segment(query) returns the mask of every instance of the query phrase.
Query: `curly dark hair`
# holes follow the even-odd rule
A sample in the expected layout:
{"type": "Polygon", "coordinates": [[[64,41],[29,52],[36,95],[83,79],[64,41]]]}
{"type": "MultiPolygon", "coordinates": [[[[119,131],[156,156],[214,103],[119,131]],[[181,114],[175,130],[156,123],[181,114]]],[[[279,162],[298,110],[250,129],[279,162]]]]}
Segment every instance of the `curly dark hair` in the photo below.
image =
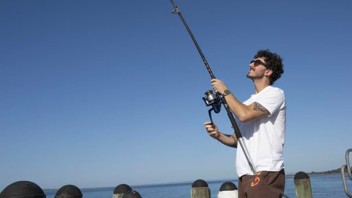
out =
{"type": "Polygon", "coordinates": [[[274,53],[267,49],[265,50],[259,50],[255,56],[253,57],[256,58],[264,58],[266,65],[267,68],[272,70],[273,72],[269,79],[270,79],[270,85],[271,85],[278,79],[279,79],[284,72],[284,67],[282,59],[278,54],[274,53]]]}

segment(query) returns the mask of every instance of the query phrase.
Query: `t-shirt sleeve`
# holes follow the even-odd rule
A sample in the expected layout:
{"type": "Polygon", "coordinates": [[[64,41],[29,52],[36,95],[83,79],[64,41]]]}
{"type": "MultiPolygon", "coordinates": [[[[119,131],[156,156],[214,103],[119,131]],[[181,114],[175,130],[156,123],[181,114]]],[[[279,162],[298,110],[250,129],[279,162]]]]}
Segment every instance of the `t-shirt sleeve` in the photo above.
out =
{"type": "Polygon", "coordinates": [[[285,96],[283,90],[279,89],[271,89],[266,92],[260,95],[262,96],[258,97],[256,102],[257,102],[263,106],[269,111],[271,117],[271,115],[272,115],[285,105],[285,96]]]}

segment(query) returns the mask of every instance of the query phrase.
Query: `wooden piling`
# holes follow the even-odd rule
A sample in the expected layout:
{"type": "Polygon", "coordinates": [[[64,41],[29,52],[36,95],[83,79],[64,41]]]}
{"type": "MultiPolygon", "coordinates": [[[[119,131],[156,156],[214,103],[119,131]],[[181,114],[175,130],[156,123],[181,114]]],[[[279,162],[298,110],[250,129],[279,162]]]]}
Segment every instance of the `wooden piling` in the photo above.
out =
{"type": "Polygon", "coordinates": [[[221,185],[217,198],[238,198],[238,190],[236,185],[232,182],[225,182],[221,185]]]}
{"type": "Polygon", "coordinates": [[[81,191],[77,186],[69,184],[70,185],[65,185],[60,188],[56,193],[55,198],[82,198],[83,196],[82,192],[81,191]]]}
{"type": "Polygon", "coordinates": [[[191,192],[191,198],[210,198],[211,194],[210,195],[210,190],[208,186],[207,182],[201,179],[199,179],[194,182],[193,181],[191,192]]]}
{"type": "Polygon", "coordinates": [[[42,189],[36,184],[30,181],[17,181],[7,186],[0,194],[0,198],[46,198],[46,195],[42,189]]]}
{"type": "Polygon", "coordinates": [[[312,191],[311,186],[310,179],[307,173],[303,172],[299,172],[295,174],[294,179],[295,188],[296,196],[298,198],[312,198],[312,191]]]}
{"type": "Polygon", "coordinates": [[[125,184],[121,184],[116,187],[115,188],[113,192],[113,198],[122,198],[125,193],[132,190],[132,189],[129,185],[125,184]]]}
{"type": "Polygon", "coordinates": [[[122,198],[142,198],[142,197],[137,191],[131,190],[125,193],[124,194],[122,198]]]}

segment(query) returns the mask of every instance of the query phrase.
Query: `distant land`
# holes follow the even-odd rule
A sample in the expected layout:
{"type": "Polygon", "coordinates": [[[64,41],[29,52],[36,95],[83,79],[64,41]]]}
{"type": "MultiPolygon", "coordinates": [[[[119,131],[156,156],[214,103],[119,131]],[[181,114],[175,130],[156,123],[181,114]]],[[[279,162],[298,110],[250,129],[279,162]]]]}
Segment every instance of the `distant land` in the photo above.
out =
{"type": "MultiPolygon", "coordinates": [[[[341,174],[341,168],[338,168],[336,169],[324,171],[310,171],[312,172],[301,171],[309,175],[322,175],[337,174],[341,174]]],[[[294,174],[290,173],[286,174],[286,176],[293,176],[298,173],[298,172],[296,173],[292,173],[294,174]]]]}
{"type": "Polygon", "coordinates": [[[335,169],[326,171],[314,172],[316,171],[308,172],[306,173],[309,175],[317,175],[332,174],[341,173],[341,169],[339,168],[335,169]]]}

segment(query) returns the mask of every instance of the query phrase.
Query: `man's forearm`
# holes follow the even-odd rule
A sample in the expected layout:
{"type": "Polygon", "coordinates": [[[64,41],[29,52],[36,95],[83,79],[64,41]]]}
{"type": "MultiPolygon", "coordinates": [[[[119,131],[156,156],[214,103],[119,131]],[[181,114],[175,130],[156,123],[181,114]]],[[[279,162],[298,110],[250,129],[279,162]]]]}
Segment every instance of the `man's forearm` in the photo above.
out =
{"type": "Polygon", "coordinates": [[[224,98],[230,109],[236,116],[241,122],[242,122],[246,121],[249,109],[247,108],[250,108],[239,101],[237,99],[233,94],[231,94],[224,97],[224,98]]]}
{"type": "Polygon", "coordinates": [[[234,135],[230,135],[224,134],[220,132],[219,133],[219,134],[217,138],[217,140],[224,144],[225,145],[231,147],[237,148],[237,140],[235,136],[234,135]]]}

